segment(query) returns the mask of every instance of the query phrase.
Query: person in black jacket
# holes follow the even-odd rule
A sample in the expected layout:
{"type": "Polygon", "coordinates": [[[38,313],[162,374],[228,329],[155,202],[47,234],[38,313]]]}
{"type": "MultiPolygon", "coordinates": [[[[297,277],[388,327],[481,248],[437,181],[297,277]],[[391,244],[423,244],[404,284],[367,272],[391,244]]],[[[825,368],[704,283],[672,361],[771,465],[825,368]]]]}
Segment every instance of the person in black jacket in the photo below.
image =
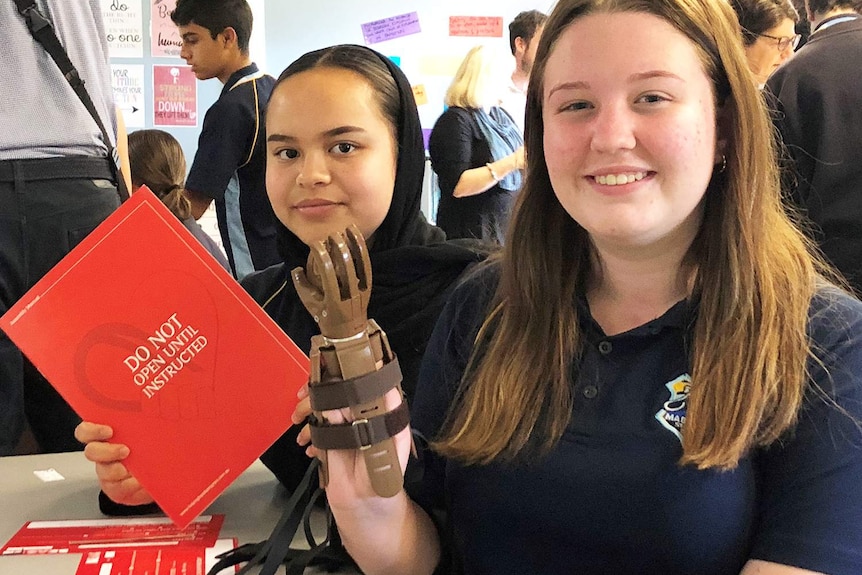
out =
{"type": "Polygon", "coordinates": [[[807,44],[769,79],[767,88],[777,110],[773,118],[789,157],[788,198],[813,224],[812,235],[827,258],[846,278],[857,294],[862,294],[862,152],[862,78],[858,71],[858,62],[862,55],[862,17],[854,9],[854,3],[846,0],[808,0],[806,5],[812,32],[807,44]]]}
{"type": "MultiPolygon", "coordinates": [[[[336,46],[305,54],[281,74],[267,109],[267,191],[279,221],[279,249],[283,262],[245,277],[242,284],[282,329],[307,353],[312,335],[319,333],[316,324],[299,300],[290,277],[292,268],[306,264],[308,244],[355,222],[367,239],[372,262],[373,284],[368,313],[386,332],[402,367],[404,392],[412,398],[425,345],[453,285],[466,268],[486,257],[487,248],[477,242],[447,240],[442,230],[427,223],[420,211],[424,150],[418,114],[410,85],[403,73],[386,57],[360,46],[336,46]]],[[[99,502],[106,513],[152,510],[152,498],[122,464],[129,447],[109,442],[113,432],[109,427],[84,421],[76,430],[76,437],[86,444],[85,455],[94,462],[103,492],[99,502]],[[145,503],[148,508],[127,509],[145,503]]],[[[311,461],[295,441],[299,426],[292,427],[261,458],[287,489],[294,490],[311,461]]]]}
{"type": "Polygon", "coordinates": [[[503,77],[495,68],[495,60],[488,48],[480,45],[470,50],[462,62],[446,94],[445,102],[448,108],[436,121],[429,138],[429,152],[432,166],[439,178],[440,196],[436,222],[450,238],[477,238],[502,244],[510,212],[520,186],[524,161],[523,139],[512,117],[498,105],[503,77]]]}

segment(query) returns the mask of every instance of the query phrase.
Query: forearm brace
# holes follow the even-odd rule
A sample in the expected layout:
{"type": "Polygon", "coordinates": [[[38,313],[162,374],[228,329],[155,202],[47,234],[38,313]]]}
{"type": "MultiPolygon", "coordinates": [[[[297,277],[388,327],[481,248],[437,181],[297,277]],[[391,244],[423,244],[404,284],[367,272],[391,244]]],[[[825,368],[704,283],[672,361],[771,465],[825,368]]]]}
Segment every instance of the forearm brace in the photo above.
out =
{"type": "Polygon", "coordinates": [[[313,412],[310,422],[312,444],[320,450],[322,487],[328,483],[327,449],[358,449],[362,451],[373,490],[380,496],[391,497],[401,491],[403,479],[393,437],[409,423],[408,407],[401,391],[401,371],[384,332],[374,320],[367,319],[367,307],[371,291],[371,263],[363,237],[354,225],[341,233],[331,234],[327,240],[312,244],[306,269],[295,268],[292,274],[297,293],[320,327],[321,335],[311,338],[309,394],[313,412]],[[321,412],[349,408],[354,421],[341,424],[330,423],[321,412]],[[385,410],[384,395],[396,386],[402,394],[402,404],[390,411],[385,410]]]}

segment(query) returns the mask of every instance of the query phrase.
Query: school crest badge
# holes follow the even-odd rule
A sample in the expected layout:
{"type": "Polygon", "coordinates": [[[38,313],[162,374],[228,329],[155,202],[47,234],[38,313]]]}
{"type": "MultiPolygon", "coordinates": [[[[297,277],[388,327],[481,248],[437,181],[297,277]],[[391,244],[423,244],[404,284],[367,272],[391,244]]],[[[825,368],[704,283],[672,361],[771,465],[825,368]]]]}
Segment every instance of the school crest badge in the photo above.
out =
{"type": "Polygon", "coordinates": [[[685,422],[687,409],[687,399],[690,391],[691,383],[691,378],[689,374],[684,374],[665,384],[665,386],[669,392],[669,397],[664,403],[662,408],[655,415],[656,420],[664,427],[671,432],[681,441],[681,434],[682,428],[685,422]]]}

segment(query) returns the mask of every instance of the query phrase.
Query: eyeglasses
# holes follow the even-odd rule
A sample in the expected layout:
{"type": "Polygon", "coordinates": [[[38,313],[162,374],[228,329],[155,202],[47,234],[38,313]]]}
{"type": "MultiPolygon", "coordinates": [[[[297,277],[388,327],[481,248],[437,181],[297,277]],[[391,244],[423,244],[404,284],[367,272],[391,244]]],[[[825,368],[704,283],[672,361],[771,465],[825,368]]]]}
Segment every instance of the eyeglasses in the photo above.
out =
{"type": "Polygon", "coordinates": [[[757,36],[764,37],[775,41],[777,49],[781,52],[785,51],[789,46],[795,51],[798,46],[802,36],[799,33],[789,37],[777,37],[766,34],[757,34],[757,36]]]}

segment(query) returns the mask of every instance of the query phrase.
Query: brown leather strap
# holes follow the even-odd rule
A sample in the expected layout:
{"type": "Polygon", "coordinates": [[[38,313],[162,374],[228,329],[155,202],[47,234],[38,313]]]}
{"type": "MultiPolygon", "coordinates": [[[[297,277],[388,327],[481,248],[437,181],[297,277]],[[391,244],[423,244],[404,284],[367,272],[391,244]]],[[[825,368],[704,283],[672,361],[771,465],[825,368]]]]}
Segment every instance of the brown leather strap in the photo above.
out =
{"type": "Polygon", "coordinates": [[[310,427],[312,444],[319,449],[327,450],[332,449],[365,449],[395,435],[406,427],[409,422],[409,410],[405,399],[398,407],[381,415],[365,419],[360,419],[350,423],[332,425],[320,422],[312,417],[310,421],[310,427]]]}
{"type": "Polygon", "coordinates": [[[396,357],[380,369],[365,375],[350,379],[315,383],[309,386],[309,393],[312,409],[318,411],[340,409],[368,402],[384,395],[402,381],[401,370],[396,357]]]}

